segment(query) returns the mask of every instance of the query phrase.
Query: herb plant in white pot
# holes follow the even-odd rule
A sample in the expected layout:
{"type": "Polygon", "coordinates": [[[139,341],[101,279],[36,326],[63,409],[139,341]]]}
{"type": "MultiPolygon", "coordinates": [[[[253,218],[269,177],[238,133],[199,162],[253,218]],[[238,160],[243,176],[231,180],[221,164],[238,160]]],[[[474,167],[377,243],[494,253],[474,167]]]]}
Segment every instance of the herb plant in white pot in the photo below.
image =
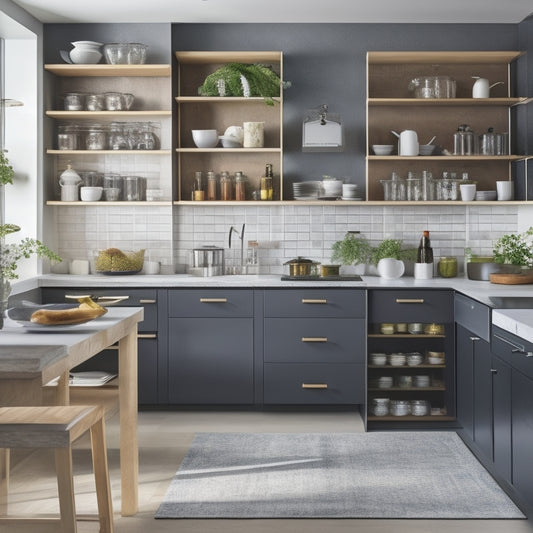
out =
{"type": "Polygon", "coordinates": [[[341,263],[341,274],[356,274],[360,275],[365,273],[365,267],[368,262],[370,257],[371,247],[366,238],[358,234],[347,232],[343,240],[335,242],[332,247],[332,263],[341,263]]]}

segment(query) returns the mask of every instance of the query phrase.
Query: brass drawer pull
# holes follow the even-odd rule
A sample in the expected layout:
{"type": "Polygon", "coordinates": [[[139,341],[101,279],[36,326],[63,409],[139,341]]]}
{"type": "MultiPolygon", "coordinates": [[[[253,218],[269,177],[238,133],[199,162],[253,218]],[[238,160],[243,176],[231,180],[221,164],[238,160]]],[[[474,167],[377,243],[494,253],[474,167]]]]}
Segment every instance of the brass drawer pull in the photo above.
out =
{"type": "Polygon", "coordinates": [[[141,299],[140,298],[139,303],[144,304],[153,304],[157,303],[157,300],[153,299],[141,299]]]}
{"type": "Polygon", "coordinates": [[[200,298],[200,302],[203,303],[227,303],[227,298],[200,298]]]}
{"type": "Polygon", "coordinates": [[[325,383],[303,383],[302,385],[302,389],[327,389],[328,387],[329,386],[325,383]]]}
{"type": "Polygon", "coordinates": [[[142,334],[137,334],[137,338],[140,339],[155,339],[157,338],[157,334],[153,333],[146,333],[142,334]]]}
{"type": "Polygon", "coordinates": [[[423,298],[415,299],[405,299],[397,298],[396,301],[396,303],[401,304],[405,303],[408,304],[422,304],[424,303],[424,299],[423,298]]]}
{"type": "Polygon", "coordinates": [[[325,343],[329,340],[328,339],[327,337],[302,337],[301,340],[303,342],[312,342],[310,343],[316,342],[325,343]]]}
{"type": "Polygon", "coordinates": [[[301,303],[306,304],[327,304],[327,299],[303,299],[302,298],[301,303]]]}

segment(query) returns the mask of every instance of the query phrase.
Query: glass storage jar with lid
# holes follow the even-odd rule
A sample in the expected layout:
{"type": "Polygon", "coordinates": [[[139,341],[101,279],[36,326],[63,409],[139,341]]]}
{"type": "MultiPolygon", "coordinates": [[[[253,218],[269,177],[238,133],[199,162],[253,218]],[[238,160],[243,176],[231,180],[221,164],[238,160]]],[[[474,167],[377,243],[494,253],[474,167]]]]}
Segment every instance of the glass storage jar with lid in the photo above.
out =
{"type": "Polygon", "coordinates": [[[107,134],[106,129],[103,125],[97,124],[93,124],[88,127],[85,134],[85,145],[87,150],[103,150],[107,148],[107,134]]]}
{"type": "Polygon", "coordinates": [[[79,111],[84,109],[84,103],[85,95],[82,93],[73,92],[64,94],[64,109],[68,111],[79,111]]]}
{"type": "Polygon", "coordinates": [[[81,143],[81,130],[79,126],[75,124],[69,124],[65,125],[58,125],[58,150],[76,150],[80,149],[81,143]]]}
{"type": "Polygon", "coordinates": [[[124,124],[120,122],[112,122],[109,128],[108,145],[110,150],[125,150],[129,149],[129,145],[128,140],[124,132],[124,124]]]}
{"type": "Polygon", "coordinates": [[[103,94],[96,94],[87,94],[85,101],[85,109],[89,111],[101,111],[105,110],[105,103],[103,94]]]}

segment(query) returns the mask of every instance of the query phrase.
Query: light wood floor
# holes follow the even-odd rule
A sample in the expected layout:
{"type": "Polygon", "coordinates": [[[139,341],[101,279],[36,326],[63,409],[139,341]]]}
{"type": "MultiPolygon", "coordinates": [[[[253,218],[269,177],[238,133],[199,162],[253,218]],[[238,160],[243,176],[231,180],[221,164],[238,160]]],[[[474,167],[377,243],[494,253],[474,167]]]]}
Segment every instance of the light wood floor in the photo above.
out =
{"type": "MultiPolygon", "coordinates": [[[[496,533],[521,533],[533,531],[531,523],[526,521],[482,520],[353,520],[349,519],[333,520],[284,520],[278,519],[254,520],[155,520],[153,516],[195,433],[208,431],[239,432],[353,432],[363,431],[360,417],[353,413],[274,413],[252,412],[140,412],[139,417],[140,472],[139,502],[140,512],[134,517],[122,518],[118,511],[120,507],[118,441],[117,418],[112,419],[107,422],[110,469],[115,510],[115,527],[117,533],[151,533],[168,532],[191,533],[324,533],[496,533]]],[[[11,475],[10,512],[17,513],[37,512],[44,513],[57,512],[55,477],[52,452],[40,451],[25,458],[14,467],[11,475]]],[[[77,509],[80,514],[95,514],[96,506],[88,441],[85,437],[79,440],[74,455],[76,479],[77,509]]],[[[99,528],[96,521],[80,521],[78,527],[79,533],[97,533],[99,528]]],[[[33,526],[27,533],[38,533],[33,526]]],[[[0,528],[1,533],[13,531],[0,528]]]]}

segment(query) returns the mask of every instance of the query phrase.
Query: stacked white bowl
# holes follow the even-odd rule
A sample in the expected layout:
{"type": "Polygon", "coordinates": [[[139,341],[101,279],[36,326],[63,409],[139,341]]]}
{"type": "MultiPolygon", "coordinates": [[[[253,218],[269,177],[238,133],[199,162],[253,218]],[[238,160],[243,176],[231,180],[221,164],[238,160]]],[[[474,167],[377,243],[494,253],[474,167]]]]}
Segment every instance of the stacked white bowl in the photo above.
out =
{"type": "Polygon", "coordinates": [[[348,183],[344,183],[342,186],[342,199],[345,200],[361,200],[361,197],[359,196],[358,189],[358,185],[356,184],[348,183]]]}

